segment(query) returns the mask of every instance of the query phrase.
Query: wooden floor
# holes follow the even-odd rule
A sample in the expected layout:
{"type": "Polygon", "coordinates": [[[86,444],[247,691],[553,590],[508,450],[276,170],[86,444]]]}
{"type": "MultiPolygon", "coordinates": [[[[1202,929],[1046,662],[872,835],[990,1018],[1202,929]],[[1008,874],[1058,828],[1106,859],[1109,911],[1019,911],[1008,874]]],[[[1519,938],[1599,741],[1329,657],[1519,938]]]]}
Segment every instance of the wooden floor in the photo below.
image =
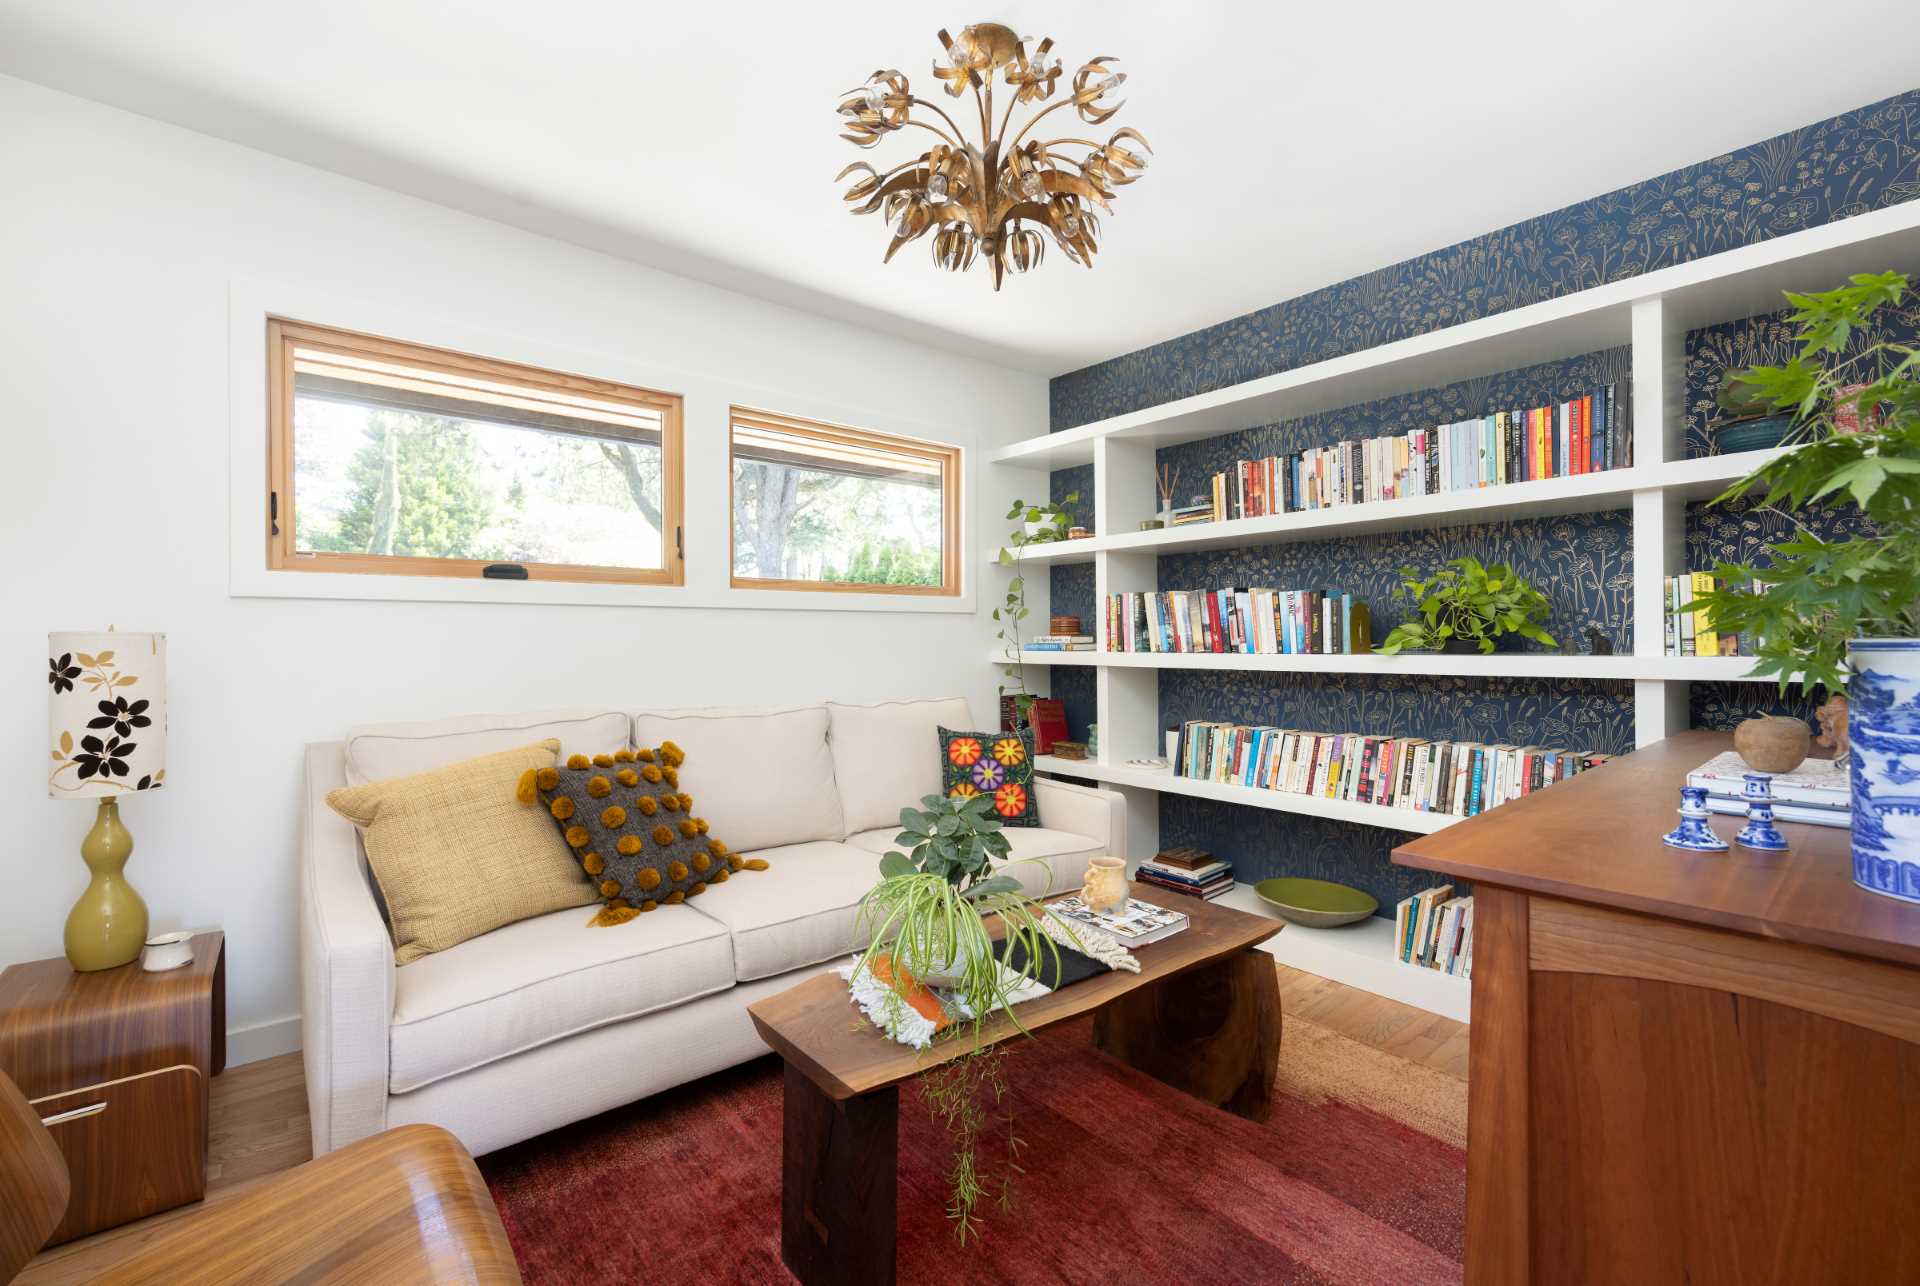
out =
{"type": "MultiPolygon", "coordinates": [[[[212,1082],[208,1204],[232,1195],[252,1181],[305,1162],[311,1154],[301,1055],[294,1053],[231,1069],[212,1082]]],[[[1384,1052],[1464,1081],[1467,1075],[1468,1025],[1278,964],[1283,1015],[1300,1017],[1384,1052]]],[[[16,1280],[19,1286],[76,1286],[90,1280],[99,1267],[133,1253],[162,1226],[200,1207],[189,1206],[61,1246],[34,1259],[16,1280]]]]}

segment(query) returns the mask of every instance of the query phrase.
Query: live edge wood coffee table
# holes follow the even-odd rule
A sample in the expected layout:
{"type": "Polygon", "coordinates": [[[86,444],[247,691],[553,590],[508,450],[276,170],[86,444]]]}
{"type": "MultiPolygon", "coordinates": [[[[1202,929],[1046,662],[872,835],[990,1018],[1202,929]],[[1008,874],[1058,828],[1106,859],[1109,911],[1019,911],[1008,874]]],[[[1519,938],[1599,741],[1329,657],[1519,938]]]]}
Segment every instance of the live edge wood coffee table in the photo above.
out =
{"type": "MultiPolygon", "coordinates": [[[[825,974],[748,1007],[759,1034],[784,1060],[782,1256],[804,1286],[868,1286],[895,1280],[899,1084],[976,1046],[971,1032],[919,1052],[888,1039],[863,1018],[840,977],[825,974]]],[[[1029,1032],[1093,1013],[1095,1047],[1195,1097],[1252,1120],[1265,1120],[1281,1034],[1281,1010],[1275,962],[1253,948],[1282,929],[1281,922],[1182,897],[1173,904],[1191,918],[1185,932],[1137,949],[1142,971],[1104,974],[1018,1006],[1019,1017],[1029,1032]]],[[[984,1024],[977,1042],[990,1046],[1020,1034],[1004,1014],[984,1024]]],[[[1167,906],[1169,895],[1136,884],[1133,895],[1167,906]]]]}

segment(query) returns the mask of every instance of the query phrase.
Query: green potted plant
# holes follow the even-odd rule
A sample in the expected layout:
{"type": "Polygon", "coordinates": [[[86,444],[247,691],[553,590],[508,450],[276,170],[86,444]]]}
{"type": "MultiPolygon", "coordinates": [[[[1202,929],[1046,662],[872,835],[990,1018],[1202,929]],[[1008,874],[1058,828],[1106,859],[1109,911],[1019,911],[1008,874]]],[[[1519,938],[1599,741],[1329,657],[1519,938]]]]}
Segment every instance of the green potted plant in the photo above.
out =
{"type": "Polygon", "coordinates": [[[1788,362],[1736,371],[1739,380],[1765,390],[1774,407],[1796,415],[1795,449],[1770,459],[1727,489],[1714,503],[1764,494],[1763,506],[1792,523],[1795,534],[1769,545],[1765,563],[1721,564],[1715,571],[1723,587],[1701,600],[1716,631],[1749,636],[1757,675],[1776,675],[1783,695],[1796,681],[1809,695],[1817,688],[1848,697],[1854,881],[1873,891],[1920,902],[1920,835],[1915,835],[1916,763],[1920,763],[1920,347],[1875,336],[1874,315],[1907,299],[1911,286],[1905,274],[1854,275],[1844,287],[1812,294],[1787,293],[1800,347],[1788,362]],[[1846,539],[1827,540],[1797,518],[1796,511],[1833,508],[1855,511],[1868,524],[1846,539]]]}
{"type": "Polygon", "coordinates": [[[1377,651],[1393,656],[1404,650],[1493,653],[1502,638],[1525,638],[1552,647],[1556,641],[1543,627],[1551,614],[1548,599],[1505,564],[1485,566],[1472,556],[1462,556],[1426,577],[1418,577],[1411,567],[1401,569],[1402,584],[1395,588],[1395,597],[1416,601],[1418,616],[1393,628],[1377,651]]]}
{"type": "Polygon", "coordinates": [[[991,1194],[1003,1210],[1010,1209],[1021,1141],[1014,1132],[1011,1092],[1004,1070],[1005,1046],[979,1042],[981,1024],[1002,1009],[1023,1033],[1011,998],[1025,983],[1059,973],[1058,947],[1041,925],[1048,912],[1025,895],[1018,881],[992,865],[1007,858],[1010,846],[988,796],[952,797],[924,796],[922,810],[904,808],[895,842],[908,850],[890,852],[880,860],[881,880],[861,899],[858,935],[872,944],[854,971],[854,982],[877,961],[884,961],[890,1018],[901,1019],[918,984],[939,985],[965,1008],[965,1019],[934,1039],[972,1041],[972,1048],[922,1074],[917,1083],[932,1116],[947,1128],[953,1145],[947,1209],[960,1242],[979,1234],[978,1201],[991,1194]],[[977,1149],[991,1109],[1005,1125],[1005,1154],[997,1172],[983,1171],[977,1149]],[[1024,961],[1019,970],[1001,967],[989,917],[1000,919],[1004,937],[1024,961]]]}
{"type": "Polygon", "coordinates": [[[1003,671],[1007,681],[999,686],[998,695],[1014,694],[1019,724],[1024,727],[1034,698],[1027,688],[1022,657],[1021,624],[1029,615],[1025,592],[1025,575],[1019,566],[1020,556],[1029,546],[1065,540],[1072,524],[1072,508],[1079,500],[1079,492],[1070,492],[1059,502],[1033,503],[1015,499],[1006,516],[1021,523],[998,553],[998,563],[1015,571],[1007,588],[1005,602],[991,613],[1000,626],[997,636],[1004,654],[1003,671]]]}

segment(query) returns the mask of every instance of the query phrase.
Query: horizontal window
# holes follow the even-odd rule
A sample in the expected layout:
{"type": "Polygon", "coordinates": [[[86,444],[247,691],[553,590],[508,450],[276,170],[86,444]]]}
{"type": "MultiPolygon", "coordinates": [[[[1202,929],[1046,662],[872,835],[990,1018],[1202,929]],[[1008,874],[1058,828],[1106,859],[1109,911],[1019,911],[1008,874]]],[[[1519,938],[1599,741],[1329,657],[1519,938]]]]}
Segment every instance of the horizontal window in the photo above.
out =
{"type": "Polygon", "coordinates": [[[681,584],[681,400],[673,395],[317,326],[274,320],[269,323],[270,439],[268,565],[274,569],[681,584]]]}
{"type": "Polygon", "coordinates": [[[958,595],[960,579],[958,536],[959,449],[735,407],[731,417],[732,503],[732,583],[737,587],[943,595],[958,595]]]}

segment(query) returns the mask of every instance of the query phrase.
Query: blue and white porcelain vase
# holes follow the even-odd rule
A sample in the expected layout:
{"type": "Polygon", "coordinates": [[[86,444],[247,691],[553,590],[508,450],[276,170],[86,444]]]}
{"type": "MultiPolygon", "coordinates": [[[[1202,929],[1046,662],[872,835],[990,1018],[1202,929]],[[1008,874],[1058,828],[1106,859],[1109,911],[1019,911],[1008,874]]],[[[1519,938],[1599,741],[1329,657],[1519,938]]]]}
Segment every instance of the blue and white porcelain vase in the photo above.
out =
{"type": "Polygon", "coordinates": [[[1920,639],[1861,639],[1849,644],[1848,729],[1851,748],[1852,848],[1854,882],[1867,890],[1920,903],[1920,639]]]}

